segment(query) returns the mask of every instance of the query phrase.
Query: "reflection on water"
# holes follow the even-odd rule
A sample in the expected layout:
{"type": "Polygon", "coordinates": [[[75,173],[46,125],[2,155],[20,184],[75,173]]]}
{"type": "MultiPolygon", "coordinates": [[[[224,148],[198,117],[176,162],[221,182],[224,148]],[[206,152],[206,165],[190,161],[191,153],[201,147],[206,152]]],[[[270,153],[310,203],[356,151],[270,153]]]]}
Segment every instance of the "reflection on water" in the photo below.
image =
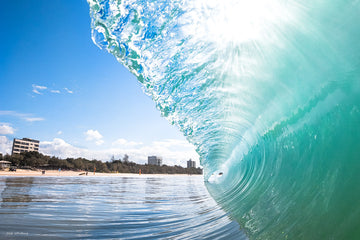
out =
{"type": "Polygon", "coordinates": [[[1,208],[19,208],[28,206],[28,203],[32,201],[32,197],[29,193],[31,189],[33,181],[33,178],[16,178],[12,179],[10,178],[6,178],[4,182],[4,187],[1,193],[1,208]]]}
{"type": "Polygon", "coordinates": [[[202,176],[147,176],[143,175],[139,177],[15,177],[0,177],[0,215],[1,219],[0,230],[0,239],[114,239],[246,239],[245,235],[240,231],[237,223],[229,219],[225,212],[221,210],[207,192],[203,182],[202,176]]]}

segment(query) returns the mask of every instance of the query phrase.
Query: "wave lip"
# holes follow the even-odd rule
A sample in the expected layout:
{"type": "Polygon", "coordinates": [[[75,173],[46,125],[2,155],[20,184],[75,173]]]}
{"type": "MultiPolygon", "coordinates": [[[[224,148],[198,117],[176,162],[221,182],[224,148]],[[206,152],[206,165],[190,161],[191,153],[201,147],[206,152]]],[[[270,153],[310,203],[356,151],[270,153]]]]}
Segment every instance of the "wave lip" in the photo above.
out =
{"type": "Polygon", "coordinates": [[[144,91],[153,98],[162,114],[173,124],[177,125],[191,143],[195,145],[205,172],[208,189],[217,201],[224,206],[249,234],[250,238],[270,239],[287,238],[291,239],[358,238],[360,234],[356,227],[360,222],[359,208],[354,201],[360,194],[358,173],[360,169],[358,161],[360,137],[360,63],[359,52],[360,26],[354,23],[359,22],[360,3],[356,1],[333,1],[327,4],[320,0],[310,1],[274,1],[270,4],[265,0],[247,1],[193,1],[189,0],[148,2],[143,0],[113,1],[89,0],[92,20],[93,38],[97,45],[109,51],[137,77],[144,87],[144,91]]]}

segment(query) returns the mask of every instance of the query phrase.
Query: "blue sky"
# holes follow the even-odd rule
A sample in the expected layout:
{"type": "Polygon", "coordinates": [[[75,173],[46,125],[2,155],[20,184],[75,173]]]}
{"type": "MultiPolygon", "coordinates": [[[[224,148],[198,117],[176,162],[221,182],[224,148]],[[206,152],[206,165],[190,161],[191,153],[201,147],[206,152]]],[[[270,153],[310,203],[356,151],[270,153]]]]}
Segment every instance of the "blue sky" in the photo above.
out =
{"type": "Polygon", "coordinates": [[[131,160],[141,163],[145,162],[147,155],[161,155],[165,164],[186,166],[186,161],[190,158],[198,160],[198,156],[176,127],[170,125],[160,114],[152,100],[143,93],[141,86],[133,75],[104,50],[99,49],[92,41],[88,3],[84,0],[37,0],[33,1],[21,0],[7,0],[2,3],[0,42],[0,153],[10,153],[12,139],[27,137],[41,140],[40,151],[45,154],[63,157],[83,157],[107,160],[114,154],[116,159],[127,153],[131,160]]]}

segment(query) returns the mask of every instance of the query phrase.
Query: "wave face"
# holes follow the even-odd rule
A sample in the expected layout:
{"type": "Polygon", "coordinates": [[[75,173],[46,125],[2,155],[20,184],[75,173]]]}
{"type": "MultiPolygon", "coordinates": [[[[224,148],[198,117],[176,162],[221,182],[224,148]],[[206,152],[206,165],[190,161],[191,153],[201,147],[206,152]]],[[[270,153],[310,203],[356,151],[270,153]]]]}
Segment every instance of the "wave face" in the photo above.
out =
{"type": "Polygon", "coordinates": [[[191,143],[195,145],[205,172],[208,190],[218,203],[236,219],[251,239],[360,239],[360,231],[360,121],[360,2],[356,0],[336,0],[332,1],[312,0],[295,1],[237,0],[175,0],[171,1],[159,0],[88,0],[92,19],[92,36],[95,43],[110,52],[137,77],[144,87],[145,92],[153,98],[162,114],[173,124],[177,125],[191,143]]]}

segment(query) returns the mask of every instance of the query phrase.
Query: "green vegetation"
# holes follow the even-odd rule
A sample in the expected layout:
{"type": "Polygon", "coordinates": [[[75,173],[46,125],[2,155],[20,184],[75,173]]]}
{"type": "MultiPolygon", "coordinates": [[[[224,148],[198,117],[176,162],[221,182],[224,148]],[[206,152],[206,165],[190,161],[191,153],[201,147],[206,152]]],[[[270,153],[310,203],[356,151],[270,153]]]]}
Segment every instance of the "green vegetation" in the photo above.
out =
{"type": "Polygon", "coordinates": [[[115,160],[114,158],[109,162],[104,162],[97,160],[90,160],[83,158],[75,158],[59,159],[61,158],[47,156],[37,152],[25,152],[20,154],[8,155],[2,156],[3,160],[10,161],[14,165],[20,168],[31,168],[51,170],[50,169],[56,170],[60,168],[64,170],[87,171],[93,172],[92,171],[108,173],[112,172],[125,173],[139,173],[140,168],[142,174],[202,174],[202,169],[198,168],[184,168],[180,166],[170,166],[164,165],[160,166],[134,163],[129,161],[129,156],[126,154],[122,160],[115,160]]]}

